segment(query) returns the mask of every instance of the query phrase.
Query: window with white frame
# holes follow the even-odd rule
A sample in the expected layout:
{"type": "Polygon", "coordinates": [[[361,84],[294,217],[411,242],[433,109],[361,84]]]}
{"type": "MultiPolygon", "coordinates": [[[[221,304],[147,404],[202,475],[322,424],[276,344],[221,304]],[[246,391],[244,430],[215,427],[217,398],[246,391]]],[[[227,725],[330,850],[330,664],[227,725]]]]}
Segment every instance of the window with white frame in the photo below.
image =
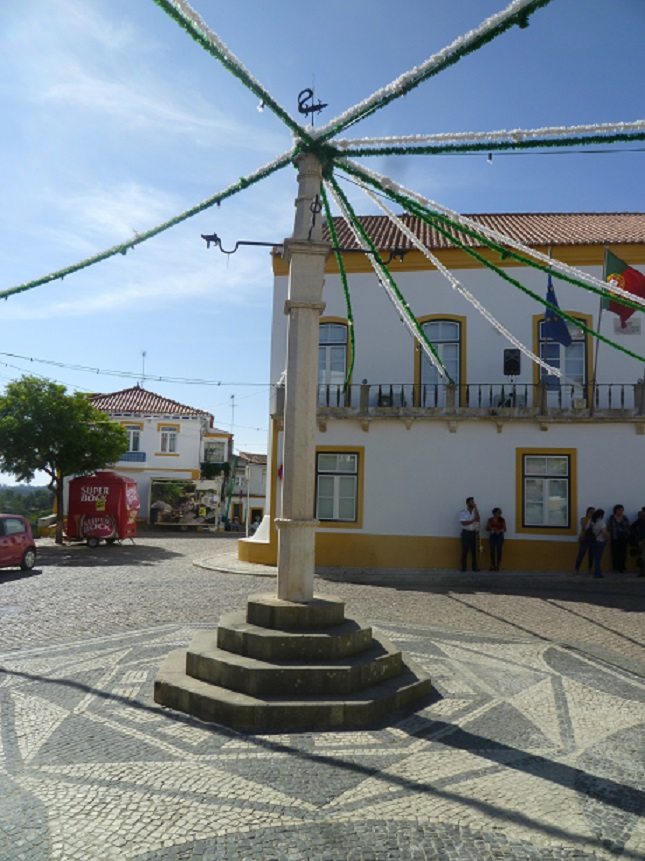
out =
{"type": "Polygon", "coordinates": [[[571,471],[570,454],[523,454],[523,497],[522,501],[523,519],[523,526],[542,528],[546,527],[557,528],[570,528],[571,471]]]}
{"type": "Polygon", "coordinates": [[[128,436],[128,452],[140,452],[140,428],[135,425],[126,425],[125,429],[128,436]]]}
{"type": "Polygon", "coordinates": [[[337,521],[352,522],[357,520],[358,502],[357,498],[358,484],[358,454],[347,452],[318,452],[316,460],[316,517],[323,521],[337,521]]]}
{"type": "Polygon", "coordinates": [[[161,453],[177,453],[177,431],[176,427],[170,426],[163,426],[160,428],[161,434],[161,453]]]}

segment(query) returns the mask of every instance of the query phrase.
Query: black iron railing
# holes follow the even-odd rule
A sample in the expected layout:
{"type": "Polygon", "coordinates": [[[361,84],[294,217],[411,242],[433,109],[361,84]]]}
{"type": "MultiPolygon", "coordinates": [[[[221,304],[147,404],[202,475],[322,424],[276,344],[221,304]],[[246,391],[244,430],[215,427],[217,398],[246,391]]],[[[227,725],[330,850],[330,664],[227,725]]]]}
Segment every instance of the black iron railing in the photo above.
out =
{"type": "Polygon", "coordinates": [[[645,414],[645,385],[641,383],[587,383],[583,384],[561,383],[554,385],[549,382],[537,384],[512,382],[451,384],[375,383],[364,383],[347,386],[340,384],[318,385],[318,408],[347,409],[361,413],[386,410],[432,410],[446,412],[460,412],[465,410],[512,411],[550,412],[556,410],[592,413],[606,411],[619,412],[639,416],[645,414]]]}

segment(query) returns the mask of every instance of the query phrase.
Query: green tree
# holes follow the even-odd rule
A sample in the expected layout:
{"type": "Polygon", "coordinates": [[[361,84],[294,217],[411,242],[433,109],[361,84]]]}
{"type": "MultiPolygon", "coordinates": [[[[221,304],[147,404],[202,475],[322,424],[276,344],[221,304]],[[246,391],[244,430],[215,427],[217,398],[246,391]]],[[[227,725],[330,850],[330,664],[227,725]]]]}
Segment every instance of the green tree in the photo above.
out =
{"type": "Polygon", "coordinates": [[[56,497],[57,523],[56,541],[62,543],[63,521],[63,480],[65,476],[88,474],[116,462],[129,447],[126,430],[91,405],[86,395],[79,393],[68,394],[65,387],[46,380],[26,376],[7,385],[5,393],[0,399],[0,469],[15,476],[16,480],[30,482],[38,470],[44,472],[50,478],[49,487],[56,497]]]}

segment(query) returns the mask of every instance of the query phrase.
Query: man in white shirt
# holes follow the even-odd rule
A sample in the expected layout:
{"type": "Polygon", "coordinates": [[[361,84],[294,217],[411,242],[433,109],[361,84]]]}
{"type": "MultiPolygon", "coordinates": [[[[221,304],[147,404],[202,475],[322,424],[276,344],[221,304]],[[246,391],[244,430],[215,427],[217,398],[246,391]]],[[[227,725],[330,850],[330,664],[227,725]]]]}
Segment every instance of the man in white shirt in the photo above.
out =
{"type": "Polygon", "coordinates": [[[466,508],[461,511],[459,515],[459,521],[461,529],[461,571],[467,571],[467,559],[469,552],[471,555],[473,571],[479,571],[478,560],[477,556],[478,550],[478,535],[480,527],[480,519],[478,510],[473,497],[468,497],[466,501],[466,508]]]}

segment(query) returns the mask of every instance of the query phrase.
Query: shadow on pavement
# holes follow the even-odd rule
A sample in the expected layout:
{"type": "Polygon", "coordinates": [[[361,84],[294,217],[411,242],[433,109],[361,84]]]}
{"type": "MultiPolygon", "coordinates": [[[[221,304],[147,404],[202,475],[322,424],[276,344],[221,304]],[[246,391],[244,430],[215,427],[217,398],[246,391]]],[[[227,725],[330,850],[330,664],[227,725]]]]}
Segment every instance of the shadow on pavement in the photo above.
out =
{"type": "MultiPolygon", "coordinates": [[[[231,739],[243,737],[250,743],[267,752],[286,755],[302,761],[305,768],[314,766],[353,772],[365,778],[376,778],[384,787],[384,798],[391,800],[393,791],[429,795],[479,811],[493,821],[516,823],[528,831],[579,844],[581,849],[608,848],[607,841],[575,833],[564,825],[547,824],[528,810],[511,810],[487,800],[474,798],[459,790],[459,780],[445,779],[433,782],[390,773],[380,767],[307,749],[271,738],[272,732],[252,733],[239,733],[216,724],[206,725],[187,715],[104,691],[72,679],[50,678],[46,676],[0,667],[0,673],[27,681],[73,688],[173,723],[190,726],[231,739]]],[[[600,776],[586,770],[473,733],[443,721],[425,718],[408,734],[438,746],[467,751],[482,760],[483,770],[478,770],[479,776],[505,769],[518,771],[542,781],[575,790],[583,803],[595,802],[637,819],[645,808],[645,791],[607,776],[600,776]]],[[[641,855],[630,851],[623,845],[615,847],[622,858],[640,861],[641,855]]],[[[356,732],[356,729],[337,728],[336,732],[356,732]]],[[[300,734],[293,733],[296,742],[300,734]]]]}
{"type": "Polygon", "coordinates": [[[109,545],[102,544],[95,548],[90,548],[86,544],[66,545],[47,545],[38,549],[38,565],[40,569],[48,567],[90,567],[151,566],[168,559],[183,557],[182,553],[173,551],[163,547],[140,544],[124,544],[109,545]]]}
{"type": "Polygon", "coordinates": [[[645,612],[645,579],[632,575],[609,574],[599,580],[588,577],[564,573],[532,573],[509,571],[502,574],[492,572],[466,573],[428,570],[362,569],[331,569],[319,568],[316,573],[319,578],[328,582],[338,582],[406,591],[467,596],[483,592],[496,595],[503,595],[586,603],[603,607],[619,609],[629,612],[645,612]]]}
{"type": "Polygon", "coordinates": [[[0,572],[0,584],[6,583],[29,578],[35,576],[37,576],[43,572],[38,567],[28,571],[24,571],[20,569],[2,569],[0,572]]]}

